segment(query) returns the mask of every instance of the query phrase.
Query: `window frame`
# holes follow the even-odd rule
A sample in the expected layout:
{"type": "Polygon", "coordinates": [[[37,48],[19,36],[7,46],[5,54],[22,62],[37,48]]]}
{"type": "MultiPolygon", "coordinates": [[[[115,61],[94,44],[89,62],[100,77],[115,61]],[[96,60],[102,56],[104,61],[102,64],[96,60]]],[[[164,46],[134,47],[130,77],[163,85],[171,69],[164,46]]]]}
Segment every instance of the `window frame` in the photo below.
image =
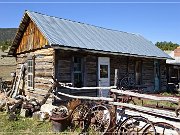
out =
{"type": "Polygon", "coordinates": [[[83,87],[84,85],[84,58],[79,56],[73,56],[73,65],[72,72],[73,76],[72,80],[74,88],[75,87],[83,87]],[[74,83],[76,83],[75,80],[75,74],[80,74],[81,78],[80,82],[82,82],[78,85],[74,83]],[[77,65],[80,64],[80,70],[75,71],[75,65],[77,65]],[[75,59],[77,58],[80,59],[80,63],[75,63],[75,59]]]}
{"type": "Polygon", "coordinates": [[[35,58],[33,57],[29,57],[27,60],[27,88],[30,90],[34,90],[34,77],[35,63],[35,58]],[[32,64],[29,63],[30,61],[31,63],[32,64]]]}

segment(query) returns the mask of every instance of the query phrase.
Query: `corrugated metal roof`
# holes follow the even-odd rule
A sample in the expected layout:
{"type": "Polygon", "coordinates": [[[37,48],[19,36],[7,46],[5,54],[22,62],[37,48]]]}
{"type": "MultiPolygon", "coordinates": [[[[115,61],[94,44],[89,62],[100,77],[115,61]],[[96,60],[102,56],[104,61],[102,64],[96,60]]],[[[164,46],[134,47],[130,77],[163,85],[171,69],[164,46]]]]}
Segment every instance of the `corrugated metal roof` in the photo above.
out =
{"type": "Polygon", "coordinates": [[[170,56],[165,53],[158,48],[151,42],[142,37],[142,36],[135,34],[108,29],[87,24],[77,22],[50,16],[34,12],[26,11],[28,15],[34,22],[49,42],[50,45],[61,45],[67,47],[71,47],[87,49],[108,52],[126,54],[130,54],[140,56],[142,56],[160,58],[170,58],[170,56]]]}

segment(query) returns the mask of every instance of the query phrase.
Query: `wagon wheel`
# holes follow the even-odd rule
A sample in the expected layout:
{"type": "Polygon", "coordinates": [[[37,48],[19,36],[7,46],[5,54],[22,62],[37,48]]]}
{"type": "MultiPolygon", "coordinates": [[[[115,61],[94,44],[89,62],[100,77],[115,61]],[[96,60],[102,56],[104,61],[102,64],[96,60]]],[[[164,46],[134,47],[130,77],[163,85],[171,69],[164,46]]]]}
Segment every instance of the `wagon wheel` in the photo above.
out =
{"type": "MultiPolygon", "coordinates": [[[[163,122],[157,122],[153,124],[156,130],[157,134],[158,135],[180,135],[180,133],[179,129],[170,124],[163,122]]],[[[146,130],[150,130],[148,129],[152,130],[151,129],[150,125],[149,128],[148,126],[146,130]]]]}
{"type": "Polygon", "coordinates": [[[130,116],[130,117],[124,120],[118,127],[117,134],[120,135],[155,135],[156,133],[156,131],[152,123],[147,119],[141,116],[130,116]],[[148,127],[150,128],[147,128],[148,127]]]}
{"type": "Polygon", "coordinates": [[[88,115],[90,123],[88,128],[89,132],[97,134],[101,134],[101,135],[105,134],[108,129],[110,125],[110,113],[107,107],[106,107],[102,105],[96,105],[98,106],[94,106],[90,112],[89,117],[88,115]]]}
{"type": "Polygon", "coordinates": [[[72,112],[71,115],[71,131],[75,131],[82,130],[84,127],[84,121],[86,116],[88,112],[88,106],[85,104],[79,104],[81,105],[76,106],[72,112]]]}
{"type": "Polygon", "coordinates": [[[63,113],[64,115],[68,116],[69,114],[68,108],[66,106],[62,105],[61,104],[58,108],[58,111],[63,113]]]}
{"type": "Polygon", "coordinates": [[[134,79],[130,77],[124,77],[120,82],[120,89],[129,89],[130,87],[135,85],[134,79]]]}

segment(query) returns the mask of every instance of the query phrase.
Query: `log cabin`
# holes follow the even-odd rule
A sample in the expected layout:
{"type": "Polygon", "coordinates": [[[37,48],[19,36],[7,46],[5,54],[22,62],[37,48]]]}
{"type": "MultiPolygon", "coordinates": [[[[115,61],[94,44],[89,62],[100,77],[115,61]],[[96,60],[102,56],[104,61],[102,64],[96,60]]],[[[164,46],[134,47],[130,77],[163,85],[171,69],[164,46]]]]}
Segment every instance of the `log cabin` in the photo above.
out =
{"type": "Polygon", "coordinates": [[[179,82],[180,80],[180,47],[177,47],[175,50],[171,51],[164,51],[173,58],[173,60],[169,59],[166,60],[167,77],[168,89],[169,92],[180,92],[179,82]]]}
{"type": "MultiPolygon", "coordinates": [[[[151,42],[140,35],[116,30],[109,29],[83,23],[60,18],[46,15],[40,13],[29,11],[25,11],[25,12],[11,47],[8,54],[16,57],[17,65],[17,75],[22,64],[26,64],[27,69],[25,73],[24,82],[24,90],[33,97],[41,98],[45,94],[46,94],[51,84],[49,80],[52,76],[62,83],[72,83],[74,87],[82,87],[113,86],[115,81],[114,82],[116,76],[120,80],[128,76],[132,78],[135,85],[139,86],[143,86],[144,90],[153,92],[166,90],[167,86],[166,71],[166,59],[171,59],[171,57],[159,49],[151,42]]],[[[100,93],[96,90],[81,90],[57,89],[62,92],[77,95],[98,96],[100,93]]],[[[100,95],[108,96],[108,90],[104,90],[100,95]]]]}

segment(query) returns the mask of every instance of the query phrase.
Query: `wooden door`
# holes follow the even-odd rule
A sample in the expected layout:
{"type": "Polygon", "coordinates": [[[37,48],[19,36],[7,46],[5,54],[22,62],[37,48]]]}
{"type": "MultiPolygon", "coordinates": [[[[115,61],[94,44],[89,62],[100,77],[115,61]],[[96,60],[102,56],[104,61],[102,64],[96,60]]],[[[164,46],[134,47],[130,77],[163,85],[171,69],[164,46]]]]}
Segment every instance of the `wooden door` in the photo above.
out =
{"type": "MultiPolygon", "coordinates": [[[[109,87],[110,85],[110,58],[108,57],[99,57],[98,60],[98,76],[99,86],[102,87],[109,87]]],[[[109,95],[109,91],[108,89],[106,90],[100,90],[99,92],[99,96],[108,97],[109,95]]]]}

